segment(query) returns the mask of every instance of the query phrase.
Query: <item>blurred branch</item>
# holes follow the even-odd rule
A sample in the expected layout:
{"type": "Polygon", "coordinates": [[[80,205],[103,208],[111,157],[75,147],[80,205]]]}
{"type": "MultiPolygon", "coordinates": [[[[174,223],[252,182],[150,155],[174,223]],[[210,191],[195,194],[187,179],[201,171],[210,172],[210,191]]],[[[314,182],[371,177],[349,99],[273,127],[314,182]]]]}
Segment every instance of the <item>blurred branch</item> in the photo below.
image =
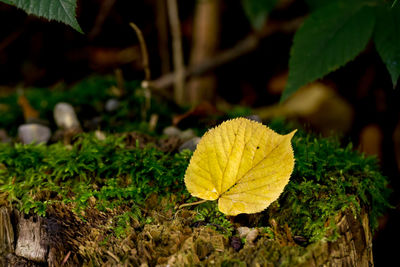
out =
{"type": "Polygon", "coordinates": [[[116,1],[117,0],[104,0],[101,5],[100,8],[98,15],[96,17],[94,25],[88,36],[89,39],[93,39],[95,37],[100,33],[102,25],[104,24],[104,22],[112,8],[116,1]]]}
{"type": "MultiPolygon", "coordinates": [[[[220,66],[228,63],[253,51],[258,47],[260,40],[278,32],[288,33],[292,33],[296,31],[304,21],[305,17],[299,17],[289,21],[282,22],[270,21],[262,31],[251,34],[239,42],[232,48],[220,52],[213,57],[203,61],[203,62],[188,67],[183,73],[183,79],[193,76],[199,76],[220,66]]],[[[149,85],[156,90],[161,90],[167,88],[176,82],[176,73],[168,73],[155,80],[150,81],[149,85]]]]}
{"type": "Polygon", "coordinates": [[[142,33],[138,26],[132,22],[129,23],[129,24],[134,30],[135,31],[138,38],[141,50],[143,66],[145,74],[145,81],[149,81],[151,77],[151,74],[149,64],[149,57],[146,44],[142,33]]]}
{"type": "Polygon", "coordinates": [[[174,84],[174,100],[178,105],[182,105],[184,102],[184,93],[185,71],[183,55],[182,47],[181,34],[179,15],[178,11],[177,0],[167,0],[167,7],[170,25],[172,38],[173,59],[174,65],[174,70],[172,83],[174,84]]]}
{"type": "Polygon", "coordinates": [[[147,114],[150,108],[151,102],[151,94],[150,90],[148,86],[148,82],[150,81],[151,75],[149,64],[149,57],[147,47],[142,33],[138,26],[132,22],[131,21],[130,26],[133,28],[137,35],[139,42],[141,50],[143,66],[145,74],[145,78],[143,82],[142,81],[143,92],[145,99],[144,105],[142,107],[141,111],[142,121],[146,120],[147,114]]]}
{"type": "MultiPolygon", "coordinates": [[[[218,47],[220,31],[221,1],[219,0],[208,0],[206,1],[196,1],[195,9],[194,13],[192,31],[192,40],[189,65],[195,65],[215,56],[218,47]]],[[[214,100],[216,88],[216,77],[211,72],[207,75],[199,76],[193,76],[187,81],[185,89],[186,93],[185,100],[192,105],[196,105],[202,102],[214,100]]]]}
{"type": "Polygon", "coordinates": [[[158,39],[157,41],[158,45],[161,67],[161,73],[164,74],[168,73],[170,70],[170,60],[169,43],[169,39],[168,20],[165,0],[157,0],[155,7],[156,20],[158,39]]]}

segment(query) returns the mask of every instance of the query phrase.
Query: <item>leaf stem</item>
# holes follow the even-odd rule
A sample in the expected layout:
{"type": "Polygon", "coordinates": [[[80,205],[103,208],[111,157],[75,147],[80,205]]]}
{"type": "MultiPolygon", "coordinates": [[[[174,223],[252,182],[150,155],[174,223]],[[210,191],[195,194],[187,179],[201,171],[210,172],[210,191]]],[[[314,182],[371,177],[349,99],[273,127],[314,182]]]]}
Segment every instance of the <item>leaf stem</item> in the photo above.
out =
{"type": "Polygon", "coordinates": [[[206,200],[204,199],[196,202],[188,203],[183,204],[178,207],[178,209],[180,209],[184,207],[196,205],[204,203],[210,200],[206,200]]]}

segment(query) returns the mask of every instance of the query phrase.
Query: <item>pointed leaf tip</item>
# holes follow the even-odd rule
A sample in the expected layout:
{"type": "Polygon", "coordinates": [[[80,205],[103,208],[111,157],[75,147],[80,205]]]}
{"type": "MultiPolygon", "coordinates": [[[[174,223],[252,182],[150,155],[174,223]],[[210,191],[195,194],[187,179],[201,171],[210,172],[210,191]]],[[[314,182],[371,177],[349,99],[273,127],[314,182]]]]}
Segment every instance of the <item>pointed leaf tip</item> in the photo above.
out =
{"type": "Polygon", "coordinates": [[[55,20],[61,22],[70,26],[77,31],[83,34],[83,32],[76,18],[76,14],[77,0],[39,0],[41,1],[33,0],[0,0],[0,2],[3,2],[7,4],[13,5],[25,11],[26,13],[31,14],[51,20],[55,20]]]}

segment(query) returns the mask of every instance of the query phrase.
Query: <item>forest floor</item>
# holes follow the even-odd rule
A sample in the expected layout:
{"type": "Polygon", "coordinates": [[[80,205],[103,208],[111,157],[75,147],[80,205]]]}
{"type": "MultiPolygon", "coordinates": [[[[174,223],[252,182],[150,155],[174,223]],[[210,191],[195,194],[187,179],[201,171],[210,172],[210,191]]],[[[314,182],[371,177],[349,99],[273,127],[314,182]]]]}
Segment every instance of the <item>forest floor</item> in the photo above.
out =
{"type": "MultiPolygon", "coordinates": [[[[351,144],[342,144],[336,137],[324,138],[298,130],[292,141],[296,163],[290,181],[278,200],[261,213],[227,216],[219,211],[215,201],[182,208],[180,205],[197,201],[186,189],[184,181],[185,172],[200,137],[210,128],[225,120],[236,117],[258,118],[249,109],[237,107],[228,111],[217,111],[206,104],[186,112],[163,99],[151,98],[134,82],[125,84],[125,91],[119,90],[114,79],[93,77],[85,80],[70,89],[28,89],[24,95],[10,94],[0,97],[0,127],[3,131],[0,153],[0,244],[3,265],[13,266],[17,264],[36,266],[58,265],[135,266],[176,265],[251,266],[304,266],[345,263],[349,264],[372,263],[372,232],[377,228],[379,217],[389,208],[387,180],[381,173],[375,158],[365,156],[354,150],[351,144]],[[45,144],[22,144],[46,135],[45,144]]],[[[282,120],[268,121],[268,126],[282,135],[298,127],[282,120]]]]}

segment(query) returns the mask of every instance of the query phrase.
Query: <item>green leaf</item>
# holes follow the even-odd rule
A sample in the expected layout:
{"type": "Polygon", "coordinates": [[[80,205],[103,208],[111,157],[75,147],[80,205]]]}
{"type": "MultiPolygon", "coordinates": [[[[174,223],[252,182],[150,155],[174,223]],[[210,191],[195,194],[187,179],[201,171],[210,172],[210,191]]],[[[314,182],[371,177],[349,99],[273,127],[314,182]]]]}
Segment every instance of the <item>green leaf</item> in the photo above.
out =
{"type": "Polygon", "coordinates": [[[390,9],[387,7],[382,7],[377,9],[377,19],[376,26],[374,34],[374,39],[375,45],[379,54],[386,66],[391,76],[392,82],[395,88],[400,74],[400,5],[396,5],[396,6],[390,9]]]}
{"type": "Polygon", "coordinates": [[[289,63],[289,75],[288,82],[281,98],[282,102],[301,87],[337,69],[356,57],[366,46],[373,32],[375,18],[374,13],[372,8],[365,5],[365,2],[349,1],[347,2],[335,2],[318,10],[310,15],[306,20],[301,28],[296,32],[291,50],[291,55],[289,63]]]}
{"type": "Polygon", "coordinates": [[[269,13],[275,6],[277,2],[277,0],[242,0],[242,4],[245,12],[253,27],[257,30],[259,30],[264,26],[267,19],[269,13]]]}
{"type": "Polygon", "coordinates": [[[76,19],[76,14],[75,12],[77,4],[77,0],[0,0],[0,2],[3,2],[7,4],[13,5],[17,7],[22,9],[29,14],[32,14],[41,17],[43,17],[49,20],[54,20],[62,22],[70,26],[79,32],[83,33],[76,19]]]}

